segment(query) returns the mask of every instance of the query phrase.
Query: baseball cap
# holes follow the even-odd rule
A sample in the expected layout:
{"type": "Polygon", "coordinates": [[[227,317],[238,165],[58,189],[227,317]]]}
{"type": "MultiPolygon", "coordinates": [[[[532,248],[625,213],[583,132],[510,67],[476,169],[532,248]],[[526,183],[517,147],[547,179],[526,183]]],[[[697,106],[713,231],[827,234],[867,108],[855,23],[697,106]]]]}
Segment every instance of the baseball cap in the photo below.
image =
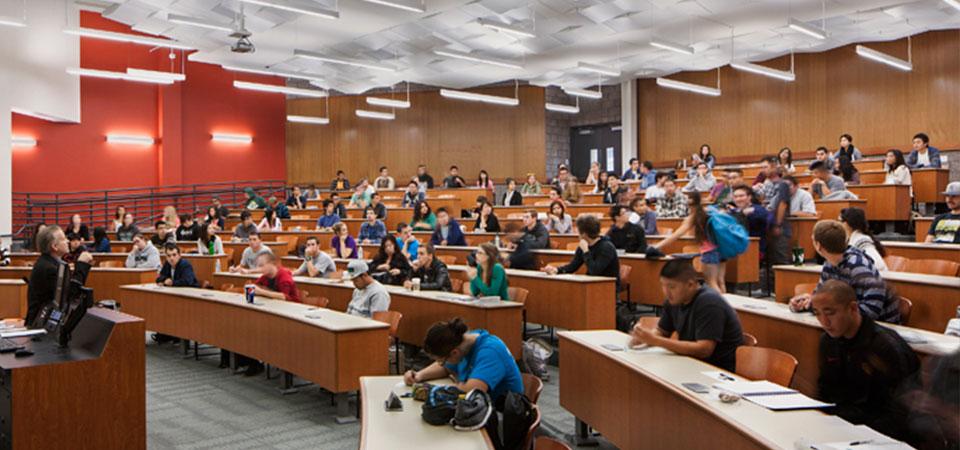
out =
{"type": "Polygon", "coordinates": [[[351,260],[348,264],[347,269],[345,273],[343,278],[347,280],[351,280],[355,278],[368,272],[369,268],[366,262],[361,260],[351,260]]]}
{"type": "Polygon", "coordinates": [[[943,194],[949,196],[960,196],[960,181],[956,181],[948,184],[943,194]]]}

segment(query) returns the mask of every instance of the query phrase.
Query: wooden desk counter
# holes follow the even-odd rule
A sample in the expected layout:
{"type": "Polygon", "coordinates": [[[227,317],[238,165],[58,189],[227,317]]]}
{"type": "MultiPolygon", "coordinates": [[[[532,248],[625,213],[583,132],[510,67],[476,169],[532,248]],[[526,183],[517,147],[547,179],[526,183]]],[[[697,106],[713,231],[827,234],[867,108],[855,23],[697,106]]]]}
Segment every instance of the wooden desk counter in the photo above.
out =
{"type": "Polygon", "coordinates": [[[21,318],[25,317],[27,310],[27,293],[28,287],[27,283],[20,279],[0,279],[0,318],[21,318]]]}
{"type": "Polygon", "coordinates": [[[911,171],[911,177],[913,185],[914,199],[920,203],[945,203],[945,198],[943,194],[949,181],[950,171],[948,168],[926,168],[924,169],[916,169],[911,171]]]}
{"type": "MultiPolygon", "coordinates": [[[[896,294],[910,299],[913,304],[909,326],[936,332],[942,332],[950,318],[956,317],[957,309],[960,304],[960,278],[901,272],[886,272],[881,275],[893,288],[896,294]]],[[[803,283],[818,283],[822,266],[816,265],[793,266],[785,265],[774,266],[776,299],[780,302],[787,302],[793,295],[795,285],[803,283]]]]}
{"type": "Polygon", "coordinates": [[[931,244],[912,242],[884,241],[882,243],[888,255],[892,255],[899,256],[911,259],[936,259],[960,262],[960,244],[931,244]]]}
{"type": "MultiPolygon", "coordinates": [[[[911,208],[910,186],[902,185],[871,184],[850,185],[847,189],[860,199],[867,201],[865,212],[868,220],[891,221],[909,221],[911,208]]],[[[823,216],[827,218],[834,218],[836,217],[823,216]]]]}
{"type": "MultiPolygon", "coordinates": [[[[137,269],[93,267],[90,272],[86,281],[85,286],[94,290],[94,296],[96,301],[107,299],[119,300],[122,296],[120,286],[127,284],[133,284],[154,283],[158,273],[152,269],[137,269]]],[[[9,267],[0,267],[0,279],[12,279],[21,280],[25,278],[29,279],[32,267],[9,267]]]]}
{"type": "MultiPolygon", "coordinates": [[[[437,187],[437,188],[427,190],[426,200],[431,206],[435,210],[442,206],[452,210],[458,216],[461,209],[472,209],[476,202],[477,196],[485,196],[489,199],[492,199],[492,191],[486,189],[473,187],[450,189],[437,187]]],[[[385,202],[393,201],[393,198],[401,199],[405,191],[405,185],[404,189],[384,190],[379,191],[385,202]]],[[[322,199],[309,199],[307,205],[319,207],[322,203],[323,199],[330,198],[328,193],[322,199]]],[[[354,191],[345,191],[340,193],[341,201],[346,205],[354,191]]]]}
{"type": "MultiPolygon", "coordinates": [[[[385,285],[391,297],[390,310],[400,312],[403,316],[398,332],[400,341],[422,347],[428,328],[438,321],[448,321],[456,317],[462,317],[472,328],[482,328],[500,337],[516,357],[521,356],[522,334],[522,305],[514,302],[502,302],[486,305],[467,301],[471,297],[455,293],[432,291],[409,291],[401,287],[385,285]]],[[[329,308],[339,311],[346,311],[354,290],[353,283],[320,278],[294,277],[299,290],[305,290],[312,296],[325,297],[331,300],[329,308]]],[[[222,283],[241,285],[255,279],[257,275],[248,275],[229,273],[217,273],[214,280],[218,286],[222,283]]]]}
{"type": "MultiPolygon", "coordinates": [[[[818,355],[820,338],[824,333],[817,319],[810,313],[792,313],[786,304],[728,294],[724,297],[737,312],[744,332],[754,335],[758,340],[759,346],[779,349],[793,355],[799,362],[793,383],[793,387],[808,395],[815,395],[819,371],[818,355]]],[[[924,343],[910,343],[911,347],[922,357],[929,356],[944,356],[960,349],[960,338],[910,327],[881,323],[879,324],[894,330],[908,338],[908,342],[923,339],[924,343]]]]}
{"type": "Polygon", "coordinates": [[[862,198],[858,200],[816,200],[814,203],[820,219],[839,220],[840,214],[843,209],[850,208],[858,208],[868,212],[868,201],[862,198]]]}
{"type": "MultiPolygon", "coordinates": [[[[603,348],[602,344],[627,345],[629,336],[619,331],[605,331],[560,332],[560,403],[562,407],[603,434],[605,438],[621,449],[659,448],[670,449],[793,449],[795,442],[802,438],[810,439],[812,443],[877,439],[883,436],[867,427],[856,427],[842,419],[813,410],[783,411],[775,412],[745,400],[730,404],[721,403],[715,394],[697,394],[683,387],[681,383],[698,383],[709,386],[718,382],[701,372],[719,370],[713,366],[692,358],[676,355],[659,348],[613,352],[603,348]],[[684,424],[688,432],[677,432],[677,424],[684,424]]],[[[734,379],[743,379],[731,374],[734,379]]]]}

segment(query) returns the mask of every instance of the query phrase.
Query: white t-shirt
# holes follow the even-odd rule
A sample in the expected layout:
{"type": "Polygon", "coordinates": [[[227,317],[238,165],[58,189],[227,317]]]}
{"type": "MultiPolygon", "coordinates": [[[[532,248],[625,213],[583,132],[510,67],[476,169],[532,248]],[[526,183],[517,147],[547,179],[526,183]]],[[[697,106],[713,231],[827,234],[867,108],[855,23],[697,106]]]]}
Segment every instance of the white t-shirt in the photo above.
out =
{"type": "Polygon", "coordinates": [[[792,197],[790,201],[790,214],[794,214],[798,212],[811,213],[815,214],[817,212],[814,200],[811,194],[807,191],[799,188],[796,193],[792,197]]]}
{"type": "Polygon", "coordinates": [[[854,231],[851,235],[848,241],[848,245],[864,252],[872,259],[877,270],[882,272],[889,270],[883,259],[880,255],[874,243],[872,238],[858,231],[854,231]]]}
{"type": "Polygon", "coordinates": [[[930,154],[929,150],[922,153],[918,151],[917,158],[917,166],[928,167],[930,166],[930,154]]]}
{"type": "Polygon", "coordinates": [[[645,198],[661,198],[665,195],[665,191],[662,187],[655,185],[648,187],[645,191],[645,198]]]}

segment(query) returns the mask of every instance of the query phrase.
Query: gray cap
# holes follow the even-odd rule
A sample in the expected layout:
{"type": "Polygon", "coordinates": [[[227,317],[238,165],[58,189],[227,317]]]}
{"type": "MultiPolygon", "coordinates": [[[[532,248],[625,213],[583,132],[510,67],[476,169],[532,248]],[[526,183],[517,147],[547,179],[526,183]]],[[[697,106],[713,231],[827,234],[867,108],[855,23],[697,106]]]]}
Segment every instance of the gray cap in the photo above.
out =
{"type": "Polygon", "coordinates": [[[351,280],[368,272],[369,268],[366,262],[362,260],[351,260],[348,264],[344,279],[351,280]]]}
{"type": "Polygon", "coordinates": [[[947,185],[946,190],[942,193],[947,196],[960,196],[960,181],[954,181],[956,182],[951,182],[947,185]]]}

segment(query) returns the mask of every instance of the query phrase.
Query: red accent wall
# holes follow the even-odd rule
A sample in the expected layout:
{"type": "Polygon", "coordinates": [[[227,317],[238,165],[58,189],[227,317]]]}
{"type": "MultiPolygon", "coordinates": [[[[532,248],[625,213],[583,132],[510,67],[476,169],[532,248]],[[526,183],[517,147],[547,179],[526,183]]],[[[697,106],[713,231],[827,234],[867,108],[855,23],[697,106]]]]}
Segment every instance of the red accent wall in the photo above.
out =
{"type": "MultiPolygon", "coordinates": [[[[257,179],[285,179],[285,99],[283,95],[237,90],[232,85],[234,78],[281,85],[283,79],[227,72],[214,65],[186,62],[186,81],[164,86],[126,81],[81,77],[81,124],[58,124],[16,114],[12,118],[13,135],[37,138],[37,147],[13,149],[13,191],[18,192],[57,192],[257,179]],[[157,138],[157,144],[146,147],[107,143],[104,136],[109,133],[147,135],[157,138]],[[212,132],[247,134],[254,138],[251,144],[226,144],[211,141],[212,132]]],[[[168,58],[169,51],[137,45],[85,38],[81,38],[80,59],[82,68],[122,71],[129,67],[178,72],[185,55],[178,51],[174,60],[168,58]]],[[[129,27],[88,12],[82,12],[81,26],[119,32],[132,33],[129,27]]]]}

